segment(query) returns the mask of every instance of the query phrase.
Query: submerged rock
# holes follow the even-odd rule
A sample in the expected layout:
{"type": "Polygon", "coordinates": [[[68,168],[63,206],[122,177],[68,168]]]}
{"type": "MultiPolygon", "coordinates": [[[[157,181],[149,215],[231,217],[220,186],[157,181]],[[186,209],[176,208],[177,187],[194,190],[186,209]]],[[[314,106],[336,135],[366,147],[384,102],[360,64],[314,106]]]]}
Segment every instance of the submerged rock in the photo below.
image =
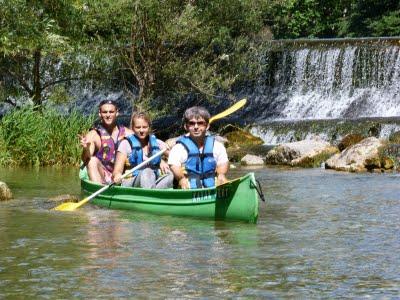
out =
{"type": "Polygon", "coordinates": [[[6,183],[0,181],[0,201],[2,201],[12,199],[12,193],[10,189],[9,188],[6,183]]]}
{"type": "Polygon", "coordinates": [[[325,167],[328,169],[334,169],[339,171],[360,172],[380,168],[381,166],[381,161],[379,155],[379,148],[384,145],[382,141],[374,137],[370,137],[363,140],[359,143],[349,147],[342,152],[335,155],[326,161],[325,167]]]}
{"type": "Polygon", "coordinates": [[[79,200],[79,198],[77,196],[68,194],[63,194],[59,195],[49,198],[49,200],[57,202],[78,202],[79,200]]]}

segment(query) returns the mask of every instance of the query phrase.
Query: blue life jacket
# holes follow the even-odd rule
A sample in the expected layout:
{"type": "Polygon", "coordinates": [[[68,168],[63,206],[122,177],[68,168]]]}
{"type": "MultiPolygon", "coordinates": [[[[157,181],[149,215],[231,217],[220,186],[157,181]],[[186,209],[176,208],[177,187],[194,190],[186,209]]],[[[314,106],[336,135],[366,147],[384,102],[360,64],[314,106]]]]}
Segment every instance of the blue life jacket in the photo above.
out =
{"type": "MultiPolygon", "coordinates": [[[[140,140],[133,134],[126,137],[132,149],[131,155],[127,158],[129,163],[132,168],[143,162],[143,151],[140,140]]],[[[158,144],[157,139],[154,135],[149,135],[149,145],[150,147],[148,157],[152,156],[161,150],[160,149],[158,144]]],[[[153,169],[158,177],[159,174],[158,169],[162,158],[159,156],[148,163],[149,167],[153,169]]],[[[133,171],[133,176],[138,176],[139,170],[133,171]]]]}
{"type": "Polygon", "coordinates": [[[195,142],[188,136],[185,136],[178,139],[177,143],[180,143],[184,146],[188,153],[188,158],[185,164],[185,168],[189,179],[190,188],[194,188],[211,187],[215,186],[216,162],[213,156],[213,150],[215,138],[212,136],[206,136],[206,137],[202,153],[201,154],[195,142]]]}

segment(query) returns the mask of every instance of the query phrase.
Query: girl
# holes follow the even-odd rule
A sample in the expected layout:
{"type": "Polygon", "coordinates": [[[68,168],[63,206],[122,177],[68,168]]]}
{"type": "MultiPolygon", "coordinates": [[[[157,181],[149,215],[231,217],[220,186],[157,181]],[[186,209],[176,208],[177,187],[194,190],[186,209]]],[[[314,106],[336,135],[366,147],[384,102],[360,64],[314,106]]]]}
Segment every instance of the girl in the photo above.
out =
{"type": "MultiPolygon", "coordinates": [[[[149,116],[142,112],[133,113],[131,122],[133,133],[125,138],[120,144],[118,148],[116,158],[113,175],[113,181],[120,184],[122,174],[125,169],[129,170],[144,161],[149,157],[162,150],[168,148],[166,144],[151,134],[151,122],[149,116]]],[[[173,184],[173,175],[170,171],[168,164],[160,156],[151,161],[145,166],[133,173],[131,178],[122,180],[122,186],[128,186],[139,187],[152,189],[157,188],[172,188],[173,184]]]]}

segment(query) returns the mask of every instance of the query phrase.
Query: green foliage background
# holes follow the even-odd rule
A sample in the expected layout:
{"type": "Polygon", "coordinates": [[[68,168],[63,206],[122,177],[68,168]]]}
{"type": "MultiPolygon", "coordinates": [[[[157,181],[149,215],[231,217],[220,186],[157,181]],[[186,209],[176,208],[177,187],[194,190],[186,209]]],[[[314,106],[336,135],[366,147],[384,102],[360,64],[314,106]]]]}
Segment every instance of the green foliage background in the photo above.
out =
{"type": "MultiPolygon", "coordinates": [[[[387,36],[400,36],[400,2],[396,0],[166,0],[0,0],[0,102],[6,102],[19,109],[32,105],[39,111],[48,104],[68,102],[71,98],[68,91],[73,85],[89,82],[95,87],[115,85],[128,91],[135,87],[139,93],[127,98],[134,106],[158,115],[168,114],[178,106],[181,99],[188,95],[194,95],[198,101],[216,101],[216,95],[223,94],[233,99],[233,88],[256,78],[260,67],[255,64],[254,57],[262,51],[266,41],[273,39],[387,36]]],[[[14,133],[6,116],[3,120],[0,149],[3,162],[20,162],[24,164],[56,163],[66,159],[62,157],[51,157],[40,145],[29,137],[30,133],[18,128],[16,132],[25,133],[10,139],[7,134],[14,133]],[[37,150],[31,155],[23,156],[23,148],[15,138],[21,139],[21,143],[35,145],[37,150]],[[11,149],[22,149],[15,154],[11,149]]],[[[17,120],[26,121],[36,126],[44,120],[42,115],[23,110],[23,116],[13,111],[17,120]]],[[[83,126],[75,115],[63,122],[73,122],[74,126],[64,128],[71,132],[83,126]]],[[[68,142],[48,132],[47,136],[64,143],[68,142]]],[[[75,151],[68,150],[75,158],[67,163],[74,163],[77,158],[75,151]]],[[[46,116],[57,122],[57,117],[46,116]]]]}

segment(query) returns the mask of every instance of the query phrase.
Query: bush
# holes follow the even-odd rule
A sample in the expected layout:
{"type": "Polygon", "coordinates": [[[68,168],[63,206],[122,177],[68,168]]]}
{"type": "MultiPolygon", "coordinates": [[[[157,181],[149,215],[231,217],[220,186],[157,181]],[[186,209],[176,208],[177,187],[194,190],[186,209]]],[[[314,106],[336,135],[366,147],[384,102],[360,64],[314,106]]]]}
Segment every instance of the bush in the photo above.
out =
{"type": "Polygon", "coordinates": [[[387,169],[391,169],[393,168],[395,170],[400,171],[400,143],[396,143],[388,142],[378,149],[378,157],[382,168],[387,169]]]}
{"type": "Polygon", "coordinates": [[[3,117],[0,122],[0,137],[1,141],[0,162],[1,165],[11,164],[16,165],[77,165],[80,161],[80,149],[78,135],[82,132],[89,129],[93,123],[94,117],[86,117],[76,112],[72,112],[69,116],[61,115],[54,110],[48,110],[41,112],[29,107],[10,112],[3,117]]]}
{"type": "Polygon", "coordinates": [[[391,133],[389,137],[389,141],[392,143],[400,144],[400,131],[396,131],[396,132],[391,133]]]}

